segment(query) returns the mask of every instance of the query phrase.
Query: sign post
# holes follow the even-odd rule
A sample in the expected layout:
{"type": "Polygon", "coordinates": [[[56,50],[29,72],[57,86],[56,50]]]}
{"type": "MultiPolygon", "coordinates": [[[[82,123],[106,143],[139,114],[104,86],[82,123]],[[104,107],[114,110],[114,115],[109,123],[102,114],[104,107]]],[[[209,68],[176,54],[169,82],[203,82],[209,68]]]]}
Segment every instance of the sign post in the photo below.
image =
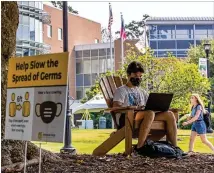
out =
{"type": "Polygon", "coordinates": [[[7,97],[5,139],[21,140],[30,141],[62,142],[64,137],[64,133],[66,102],[67,75],[68,63],[68,53],[59,53],[55,54],[49,54],[29,57],[17,58],[9,58],[8,80],[7,97]]]}

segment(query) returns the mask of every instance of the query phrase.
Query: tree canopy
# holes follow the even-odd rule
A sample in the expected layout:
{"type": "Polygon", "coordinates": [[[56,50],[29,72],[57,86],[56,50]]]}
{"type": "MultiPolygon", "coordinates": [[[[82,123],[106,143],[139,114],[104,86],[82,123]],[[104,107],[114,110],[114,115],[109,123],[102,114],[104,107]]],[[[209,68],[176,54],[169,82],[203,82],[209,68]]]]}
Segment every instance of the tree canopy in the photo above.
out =
{"type": "MultiPolygon", "coordinates": [[[[55,5],[53,6],[61,9],[63,8],[63,1],[51,1],[52,5],[55,5]]],[[[70,7],[68,4],[68,11],[74,14],[79,14],[78,11],[73,9],[71,5],[70,7]]]]}
{"type": "MultiPolygon", "coordinates": [[[[127,38],[132,39],[140,38],[144,33],[145,22],[146,20],[149,16],[148,14],[144,14],[142,20],[138,21],[133,20],[129,23],[124,25],[126,26],[125,27],[127,38]]],[[[118,31],[114,33],[117,35],[120,35],[120,31],[118,31]]]]}
{"type": "MultiPolygon", "coordinates": [[[[144,55],[140,55],[135,52],[131,47],[127,53],[126,60],[125,60],[123,68],[119,69],[114,75],[124,76],[125,78],[126,74],[125,71],[128,65],[132,61],[138,61],[142,63],[145,69],[145,72],[143,76],[143,81],[141,87],[145,89],[149,93],[153,92],[162,93],[174,93],[173,100],[171,106],[173,108],[177,108],[181,109],[185,112],[189,112],[189,101],[191,93],[197,93],[201,94],[206,93],[209,88],[210,88],[210,84],[207,78],[202,77],[200,73],[196,64],[192,63],[187,60],[182,60],[175,57],[171,56],[167,58],[158,58],[154,57],[152,52],[148,49],[144,55]]],[[[85,103],[90,97],[91,99],[95,95],[100,92],[98,82],[95,86],[91,87],[90,91],[86,92],[87,97],[83,99],[85,103]]],[[[111,75],[109,73],[105,75],[111,75]]]]}

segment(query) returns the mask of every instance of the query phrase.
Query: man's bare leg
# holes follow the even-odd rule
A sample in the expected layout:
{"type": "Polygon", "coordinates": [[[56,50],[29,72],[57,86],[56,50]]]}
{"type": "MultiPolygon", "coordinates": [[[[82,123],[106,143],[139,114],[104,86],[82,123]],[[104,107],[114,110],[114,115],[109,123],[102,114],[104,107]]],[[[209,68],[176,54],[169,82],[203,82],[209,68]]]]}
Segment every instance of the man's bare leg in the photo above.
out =
{"type": "Polygon", "coordinates": [[[150,131],[151,126],[153,122],[155,115],[156,114],[152,111],[141,111],[136,114],[135,122],[140,124],[138,140],[137,148],[139,148],[143,146],[150,131]],[[141,120],[143,119],[143,121],[141,120]],[[142,124],[141,122],[142,121],[142,124]]]}
{"type": "Polygon", "coordinates": [[[164,112],[158,113],[156,114],[154,120],[161,121],[165,121],[167,125],[167,136],[168,140],[172,143],[173,146],[177,146],[177,129],[176,120],[174,114],[170,111],[166,111],[168,112],[164,112]]]}

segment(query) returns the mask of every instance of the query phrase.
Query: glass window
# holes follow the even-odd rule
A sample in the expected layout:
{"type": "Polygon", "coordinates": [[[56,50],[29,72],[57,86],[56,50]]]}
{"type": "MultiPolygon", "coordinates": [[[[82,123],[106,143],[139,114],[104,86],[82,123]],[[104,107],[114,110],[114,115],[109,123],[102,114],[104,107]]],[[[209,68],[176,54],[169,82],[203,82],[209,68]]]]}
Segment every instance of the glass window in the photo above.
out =
{"type": "Polygon", "coordinates": [[[38,2],[39,6],[40,7],[38,8],[43,10],[43,2],[38,2]]]}
{"type": "Polygon", "coordinates": [[[29,2],[27,1],[22,1],[23,6],[24,5],[29,6],[29,2]]]}
{"type": "Polygon", "coordinates": [[[39,8],[39,2],[37,1],[35,1],[35,7],[38,8],[39,8]]]}
{"type": "Polygon", "coordinates": [[[98,58],[94,58],[94,56],[91,60],[92,69],[91,67],[92,70],[92,73],[99,73],[99,62],[98,58]]]}
{"type": "Polygon", "coordinates": [[[83,50],[83,57],[90,57],[90,50],[83,50]]]}
{"type": "Polygon", "coordinates": [[[153,49],[157,49],[157,41],[150,41],[150,48],[153,49]]]}
{"type": "Polygon", "coordinates": [[[177,57],[187,57],[187,51],[177,51],[177,57]]]}
{"type": "Polygon", "coordinates": [[[36,55],[35,54],[35,50],[34,49],[30,49],[30,56],[36,55]]]}
{"type": "Polygon", "coordinates": [[[158,51],[158,57],[168,57],[170,53],[171,54],[175,56],[176,56],[176,51],[172,51],[168,50],[169,51],[158,51]]]}
{"type": "Polygon", "coordinates": [[[95,39],[95,43],[99,43],[99,39],[95,39]]]}
{"type": "Polygon", "coordinates": [[[185,39],[189,39],[193,38],[193,25],[176,25],[176,38],[185,39]]]}
{"type": "Polygon", "coordinates": [[[35,19],[32,17],[30,17],[30,40],[36,41],[35,40],[35,19]]]}
{"type": "Polygon", "coordinates": [[[83,73],[86,74],[91,74],[91,63],[90,58],[85,58],[83,61],[83,73]]]}
{"type": "MultiPolygon", "coordinates": [[[[111,55],[110,48],[107,48],[107,55],[111,55]]],[[[114,48],[112,48],[112,54],[114,57],[114,48]]]]}
{"type": "Polygon", "coordinates": [[[83,98],[83,88],[81,87],[77,87],[76,90],[76,99],[79,100],[83,98]]]}
{"type": "Polygon", "coordinates": [[[167,55],[171,54],[171,55],[176,57],[176,51],[169,51],[171,50],[167,51],[167,55]]]}
{"type": "Polygon", "coordinates": [[[158,51],[154,51],[154,54],[152,54],[156,57],[158,57],[158,51]]]}
{"type": "Polygon", "coordinates": [[[194,40],[177,40],[177,49],[189,49],[190,45],[194,45],[194,40]]]}
{"type": "Polygon", "coordinates": [[[106,56],[106,49],[99,49],[99,56],[106,56]]]}
{"type": "Polygon", "coordinates": [[[29,56],[29,49],[24,48],[23,51],[23,56],[29,56]]]}
{"type": "Polygon", "coordinates": [[[37,19],[35,19],[35,41],[38,42],[39,42],[40,38],[39,33],[39,20],[37,19]]]}
{"type": "Polygon", "coordinates": [[[204,40],[208,38],[207,34],[205,35],[201,34],[201,35],[196,34],[198,35],[195,35],[195,39],[202,40],[204,40]]]}
{"type": "Polygon", "coordinates": [[[29,1],[29,6],[34,7],[35,7],[35,2],[33,1],[29,1]]]}
{"type": "Polygon", "coordinates": [[[19,24],[23,24],[22,21],[23,23],[22,17],[21,13],[20,15],[19,13],[19,24]]]}
{"type": "Polygon", "coordinates": [[[30,40],[30,37],[29,26],[21,26],[23,27],[22,34],[24,40],[30,40]]]}
{"type": "Polygon", "coordinates": [[[157,35],[157,25],[150,25],[149,28],[149,34],[152,35],[157,35]]]}
{"type": "Polygon", "coordinates": [[[62,28],[58,28],[58,40],[62,40],[63,38],[62,28]]]}
{"type": "Polygon", "coordinates": [[[82,58],[82,51],[76,51],[76,58],[82,58]]]}
{"type": "Polygon", "coordinates": [[[83,74],[79,74],[77,75],[76,76],[76,86],[83,86],[83,74]]]}
{"type": "Polygon", "coordinates": [[[83,71],[83,63],[82,59],[76,59],[76,74],[81,74],[83,71]]]}
{"type": "Polygon", "coordinates": [[[167,51],[158,51],[158,57],[167,57],[168,56],[167,51]]]}
{"type": "Polygon", "coordinates": [[[201,45],[201,41],[203,40],[196,40],[196,45],[201,45]]]}
{"type": "Polygon", "coordinates": [[[97,57],[98,55],[98,49],[93,49],[95,50],[91,50],[91,57],[97,57]]]}
{"type": "Polygon", "coordinates": [[[22,40],[22,25],[20,25],[18,26],[17,35],[16,36],[17,40],[22,40]]]}
{"type": "Polygon", "coordinates": [[[161,39],[170,39],[175,38],[175,25],[159,25],[157,26],[158,34],[158,38],[161,39]]]}
{"type": "Polygon", "coordinates": [[[212,28],[212,25],[195,25],[195,34],[202,35],[207,35],[208,29],[212,28]]]}
{"type": "MultiPolygon", "coordinates": [[[[25,25],[29,25],[29,16],[23,15],[22,18],[22,23],[25,25]]],[[[26,1],[25,0],[25,2],[26,2],[26,1]]]]}
{"type": "Polygon", "coordinates": [[[176,49],[175,41],[166,40],[162,41],[159,40],[158,43],[158,49],[176,49]]]}
{"type": "Polygon", "coordinates": [[[38,50],[36,50],[36,55],[40,55],[40,51],[38,50]]]}
{"type": "Polygon", "coordinates": [[[112,71],[112,67],[114,67],[114,56],[112,56],[112,60],[113,59],[111,62],[111,57],[109,55],[107,58],[107,71],[112,71]],[[113,62],[112,63],[112,61],[113,61],[113,62]]]}
{"type": "Polygon", "coordinates": [[[16,50],[16,56],[22,56],[22,48],[17,47],[16,50]]]}
{"type": "Polygon", "coordinates": [[[91,86],[91,74],[84,74],[84,86],[91,86]]]}
{"type": "Polygon", "coordinates": [[[106,61],[106,57],[99,57],[99,73],[105,73],[106,71],[106,64],[107,66],[106,61]]]}
{"type": "Polygon", "coordinates": [[[42,44],[43,40],[43,25],[41,21],[39,23],[40,27],[39,25],[39,31],[40,41],[42,44]]]}
{"type": "Polygon", "coordinates": [[[52,36],[52,26],[51,25],[47,25],[47,35],[50,39],[52,36]]]}
{"type": "Polygon", "coordinates": [[[93,86],[98,78],[98,74],[94,73],[93,75],[92,73],[92,84],[93,86]]]}
{"type": "Polygon", "coordinates": [[[214,39],[214,23],[213,26],[212,24],[208,30],[208,39],[214,39]]]}

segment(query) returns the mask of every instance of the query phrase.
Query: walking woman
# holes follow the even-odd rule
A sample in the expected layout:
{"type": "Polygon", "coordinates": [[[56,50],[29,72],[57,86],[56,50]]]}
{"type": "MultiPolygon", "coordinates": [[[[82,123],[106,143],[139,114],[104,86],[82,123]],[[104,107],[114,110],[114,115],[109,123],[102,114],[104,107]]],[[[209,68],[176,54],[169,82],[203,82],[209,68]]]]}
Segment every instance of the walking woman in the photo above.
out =
{"type": "Polygon", "coordinates": [[[204,105],[199,95],[197,94],[192,94],[190,101],[191,103],[192,109],[191,114],[188,121],[185,122],[181,125],[185,126],[191,124],[192,124],[190,140],[189,145],[189,153],[193,152],[194,144],[196,136],[199,135],[201,139],[202,142],[210,148],[213,152],[214,154],[214,148],[213,144],[209,141],[208,140],[206,134],[206,125],[203,119],[203,114],[205,111],[204,105]]]}

